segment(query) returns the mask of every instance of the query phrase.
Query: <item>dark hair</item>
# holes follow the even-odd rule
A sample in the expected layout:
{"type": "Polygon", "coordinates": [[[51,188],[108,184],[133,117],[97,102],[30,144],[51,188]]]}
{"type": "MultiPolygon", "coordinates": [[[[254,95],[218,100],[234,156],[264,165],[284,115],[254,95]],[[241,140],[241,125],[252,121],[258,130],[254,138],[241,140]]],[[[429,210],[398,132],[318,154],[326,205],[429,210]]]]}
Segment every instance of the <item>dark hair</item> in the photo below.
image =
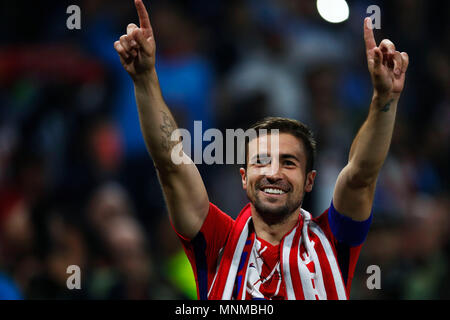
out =
{"type": "MultiPolygon", "coordinates": [[[[311,131],[308,126],[297,120],[287,118],[275,117],[266,117],[252,125],[249,129],[254,129],[259,136],[259,129],[266,129],[269,133],[271,129],[278,129],[280,134],[283,133],[287,133],[292,135],[296,137],[301,141],[302,141],[306,151],[306,157],[307,161],[306,166],[306,173],[310,172],[314,168],[314,164],[316,155],[316,142],[311,131]]],[[[250,140],[246,137],[245,146],[245,152],[246,154],[245,159],[247,159],[248,152],[248,144],[250,140]]],[[[246,161],[247,166],[247,160],[246,161]]]]}

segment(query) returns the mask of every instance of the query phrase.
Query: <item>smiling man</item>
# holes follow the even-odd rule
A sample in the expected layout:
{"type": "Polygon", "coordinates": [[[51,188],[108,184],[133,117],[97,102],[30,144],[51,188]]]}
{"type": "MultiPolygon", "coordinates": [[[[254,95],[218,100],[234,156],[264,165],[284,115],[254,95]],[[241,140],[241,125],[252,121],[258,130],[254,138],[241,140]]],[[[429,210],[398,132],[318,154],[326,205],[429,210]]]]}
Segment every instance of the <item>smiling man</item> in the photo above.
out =
{"type": "Polygon", "coordinates": [[[129,23],[126,33],[114,45],[123,66],[133,80],[141,127],[145,141],[156,167],[167,205],[170,219],[182,242],[195,274],[199,299],[348,299],[353,275],[361,247],[366,237],[372,217],[372,205],[377,178],[387,154],[392,136],[398,100],[402,91],[409,59],[407,54],[396,51],[394,44],[385,38],[377,47],[368,17],[364,23],[364,36],[368,66],[374,90],[367,118],[361,127],[351,146],[348,162],[339,174],[329,208],[315,219],[302,206],[304,194],[312,190],[316,173],[314,169],[315,143],[312,133],[305,125],[296,120],[280,118],[265,118],[252,127],[257,132],[279,130],[275,140],[271,134],[260,134],[246,142],[246,166],[240,169],[242,184],[250,202],[234,220],[211,203],[201,177],[195,165],[185,153],[181,153],[184,159],[179,165],[171,161],[171,151],[178,142],[170,139],[177,126],[162,96],[155,68],[156,45],[148,14],[141,0],[135,0],[141,26],[129,23]]]}

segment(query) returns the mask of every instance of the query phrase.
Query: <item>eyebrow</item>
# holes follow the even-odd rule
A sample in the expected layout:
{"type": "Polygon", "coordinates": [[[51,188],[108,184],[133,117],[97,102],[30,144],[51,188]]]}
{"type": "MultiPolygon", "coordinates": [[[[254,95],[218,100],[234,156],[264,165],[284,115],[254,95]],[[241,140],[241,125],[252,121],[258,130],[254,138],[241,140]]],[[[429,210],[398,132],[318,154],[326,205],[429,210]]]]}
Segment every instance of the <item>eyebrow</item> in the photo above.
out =
{"type": "Polygon", "coordinates": [[[298,159],[295,155],[291,154],[281,154],[280,157],[280,159],[293,159],[300,163],[301,163],[300,159],[298,159]]]}

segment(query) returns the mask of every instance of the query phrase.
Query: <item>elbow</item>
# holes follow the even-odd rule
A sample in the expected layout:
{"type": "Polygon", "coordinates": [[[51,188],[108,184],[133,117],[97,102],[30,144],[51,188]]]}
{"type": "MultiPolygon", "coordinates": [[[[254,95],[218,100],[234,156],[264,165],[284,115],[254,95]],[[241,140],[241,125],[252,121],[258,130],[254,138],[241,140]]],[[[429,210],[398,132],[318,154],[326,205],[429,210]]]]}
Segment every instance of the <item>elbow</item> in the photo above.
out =
{"type": "Polygon", "coordinates": [[[181,154],[174,156],[173,153],[170,157],[166,157],[158,159],[154,158],[153,162],[157,172],[161,175],[170,175],[179,173],[184,167],[189,166],[194,164],[191,158],[182,151],[181,154]]]}
{"type": "Polygon", "coordinates": [[[367,188],[376,184],[377,178],[377,176],[374,177],[370,176],[358,176],[354,177],[351,177],[348,182],[348,185],[353,189],[362,189],[367,188]]]}
{"type": "Polygon", "coordinates": [[[179,171],[179,166],[169,161],[159,162],[154,161],[154,166],[158,174],[163,177],[171,175],[179,171]]]}
{"type": "Polygon", "coordinates": [[[353,189],[360,189],[369,187],[375,185],[377,181],[380,168],[377,166],[352,166],[348,172],[347,179],[347,185],[353,189]]]}

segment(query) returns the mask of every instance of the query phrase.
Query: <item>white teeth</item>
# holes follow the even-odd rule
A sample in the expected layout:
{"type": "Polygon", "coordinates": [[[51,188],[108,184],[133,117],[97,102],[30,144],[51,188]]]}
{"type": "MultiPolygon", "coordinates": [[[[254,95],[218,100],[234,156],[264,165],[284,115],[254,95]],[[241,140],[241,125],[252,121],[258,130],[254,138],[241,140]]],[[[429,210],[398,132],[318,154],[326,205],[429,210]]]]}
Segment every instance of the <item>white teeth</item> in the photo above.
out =
{"type": "Polygon", "coordinates": [[[271,188],[266,188],[262,190],[266,193],[273,194],[284,194],[285,192],[283,190],[271,188]]]}

